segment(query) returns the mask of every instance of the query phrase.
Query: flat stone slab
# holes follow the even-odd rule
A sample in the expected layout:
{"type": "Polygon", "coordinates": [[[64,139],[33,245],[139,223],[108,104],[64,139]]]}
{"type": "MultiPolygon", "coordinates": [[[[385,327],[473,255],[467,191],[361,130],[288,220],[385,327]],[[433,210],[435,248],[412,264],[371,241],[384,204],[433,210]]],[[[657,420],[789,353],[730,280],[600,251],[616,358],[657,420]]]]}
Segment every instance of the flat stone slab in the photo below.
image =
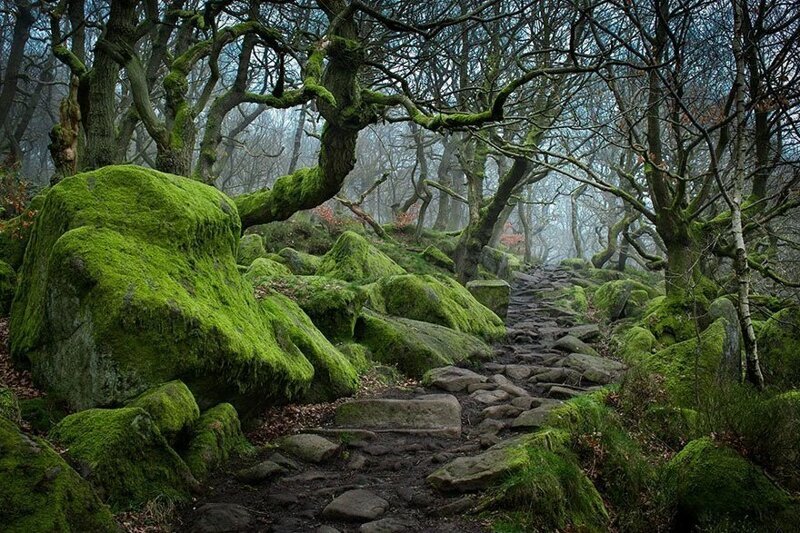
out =
{"type": "Polygon", "coordinates": [[[581,372],[585,372],[589,370],[594,370],[609,373],[622,373],[627,367],[621,362],[599,356],[582,353],[571,353],[560,362],[561,366],[574,369],[581,372]]]}
{"type": "Polygon", "coordinates": [[[596,356],[599,354],[590,346],[576,337],[570,335],[566,335],[556,340],[552,348],[563,352],[585,354],[596,356]]]}
{"type": "Polygon", "coordinates": [[[236,479],[245,483],[261,483],[268,481],[286,473],[286,469],[273,461],[267,460],[250,467],[239,471],[235,474],[236,479]]]}
{"type": "Polygon", "coordinates": [[[193,533],[223,533],[245,531],[250,531],[255,521],[253,517],[246,508],[238,504],[222,503],[209,503],[202,506],[195,511],[197,517],[190,531],[193,533]]]}
{"type": "Polygon", "coordinates": [[[545,424],[551,411],[559,404],[555,402],[551,402],[549,403],[545,403],[533,409],[521,413],[511,424],[513,428],[521,429],[526,428],[538,428],[545,424]]]}
{"type": "Polygon", "coordinates": [[[388,509],[389,505],[387,501],[372,492],[361,489],[354,489],[346,492],[337,497],[323,509],[322,515],[324,518],[337,520],[361,522],[365,522],[374,521],[388,509]]]}
{"type": "Polygon", "coordinates": [[[411,520],[395,518],[385,518],[379,520],[366,523],[361,525],[359,529],[359,533],[393,533],[414,532],[418,531],[418,524],[411,520]]]}
{"type": "Polygon", "coordinates": [[[339,446],[328,440],[318,435],[312,434],[299,434],[280,438],[277,445],[286,452],[304,461],[314,463],[321,463],[333,457],[339,451],[339,446]]]}
{"type": "Polygon", "coordinates": [[[480,390],[482,391],[477,391],[471,395],[472,398],[480,403],[488,405],[496,404],[508,400],[510,396],[506,391],[500,390],[480,390]]]}
{"type": "Polygon", "coordinates": [[[566,333],[575,337],[584,342],[591,342],[597,340],[601,337],[601,331],[598,325],[594,324],[584,324],[569,328],[566,333]]]}
{"type": "Polygon", "coordinates": [[[457,438],[461,435],[461,405],[454,396],[445,394],[421,396],[415,399],[373,399],[355,400],[342,404],[337,408],[335,416],[336,425],[340,428],[366,429],[375,432],[393,432],[443,436],[457,438]]]}
{"type": "Polygon", "coordinates": [[[425,376],[424,381],[432,387],[438,388],[448,392],[457,392],[465,390],[471,384],[483,383],[487,381],[486,377],[470,370],[454,366],[447,366],[430,370],[425,376]]]}

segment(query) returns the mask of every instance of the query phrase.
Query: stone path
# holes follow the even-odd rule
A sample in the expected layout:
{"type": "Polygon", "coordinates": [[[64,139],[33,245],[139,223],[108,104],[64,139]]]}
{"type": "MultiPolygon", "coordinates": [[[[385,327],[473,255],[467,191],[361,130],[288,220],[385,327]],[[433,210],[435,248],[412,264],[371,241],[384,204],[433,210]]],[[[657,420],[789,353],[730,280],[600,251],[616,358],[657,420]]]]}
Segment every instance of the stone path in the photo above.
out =
{"type": "Polygon", "coordinates": [[[476,493],[504,476],[492,459],[514,435],[536,429],[546,418],[548,411],[563,401],[619,379],[623,370],[622,364],[597,357],[591,344],[601,338],[598,326],[580,324],[575,314],[554,304],[556,289],[570,286],[574,272],[553,268],[540,268],[526,274],[518,274],[513,284],[507,320],[508,334],[506,342],[496,346],[494,359],[473,370],[449,367],[433,370],[430,386],[413,390],[390,390],[375,398],[350,401],[340,406],[330,426],[278,440],[279,448],[230,466],[228,472],[217,473],[204,497],[183,512],[178,530],[196,532],[250,531],[335,533],[340,532],[489,532],[489,524],[466,513],[475,503],[476,493]]]}

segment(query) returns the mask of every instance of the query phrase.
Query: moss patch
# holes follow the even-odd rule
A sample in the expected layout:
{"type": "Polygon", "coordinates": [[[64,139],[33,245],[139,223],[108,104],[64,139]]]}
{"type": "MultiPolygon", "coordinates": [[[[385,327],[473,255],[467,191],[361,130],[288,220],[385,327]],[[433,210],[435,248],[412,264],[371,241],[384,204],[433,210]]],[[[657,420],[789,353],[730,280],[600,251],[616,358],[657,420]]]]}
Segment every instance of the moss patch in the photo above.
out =
{"type": "Polygon", "coordinates": [[[42,439],[22,433],[13,423],[0,417],[0,500],[0,530],[9,533],[21,533],[67,531],[117,531],[118,528],[108,507],[102,503],[88,482],[83,479],[42,439]]]}
{"type": "Polygon", "coordinates": [[[210,471],[218,467],[233,456],[248,453],[252,453],[253,449],[242,433],[238,415],[234,407],[230,404],[222,403],[204,412],[196,424],[187,450],[183,458],[194,476],[198,479],[205,479],[210,471]]]}
{"type": "Polygon", "coordinates": [[[246,266],[250,266],[256,259],[265,257],[267,253],[262,238],[256,234],[246,234],[241,237],[237,252],[237,263],[246,266]]]}
{"type": "Polygon", "coordinates": [[[138,408],[121,408],[117,409],[90,409],[67,416],[50,432],[50,437],[69,450],[70,459],[88,473],[86,477],[115,511],[135,508],[156,497],[166,497],[172,500],[185,499],[196,486],[196,482],[186,465],[166,441],[146,411],[138,408]]]}
{"type": "Polygon", "coordinates": [[[326,276],[352,282],[368,283],[376,280],[381,277],[406,273],[404,269],[398,265],[390,258],[373,246],[364,237],[348,230],[341,235],[332,248],[324,257],[317,271],[318,275],[326,276]]]}
{"type": "Polygon", "coordinates": [[[452,272],[455,272],[455,264],[453,260],[438,248],[435,246],[431,245],[426,247],[421,254],[424,259],[430,263],[436,266],[452,272]]]}
{"type": "Polygon", "coordinates": [[[441,325],[461,332],[479,336],[486,340],[494,340],[502,337],[506,333],[503,321],[494,313],[475,299],[467,289],[451,278],[407,274],[382,278],[370,291],[370,305],[373,309],[392,315],[441,325]]]}
{"type": "Polygon", "coordinates": [[[763,326],[758,334],[759,355],[766,382],[781,388],[787,389],[800,387],[800,309],[793,307],[789,307],[774,314],[763,326]]]}
{"type": "Polygon", "coordinates": [[[322,258],[290,248],[284,248],[279,251],[280,262],[286,265],[293,274],[298,275],[314,275],[319,268],[322,262],[322,258]]]}
{"type": "Polygon", "coordinates": [[[4,221],[0,221],[0,259],[16,270],[22,265],[25,252],[32,230],[34,222],[45,201],[47,190],[34,196],[27,208],[17,217],[4,221]]]}
{"type": "Polygon", "coordinates": [[[8,388],[0,386],[0,417],[3,417],[18,424],[21,418],[19,402],[12,390],[8,388]]]}
{"type": "Polygon", "coordinates": [[[430,369],[472,359],[485,359],[491,356],[491,348],[479,339],[473,336],[430,323],[393,317],[381,316],[366,310],[356,323],[355,340],[369,348],[373,358],[381,363],[395,365],[406,375],[419,378],[430,369]]]}
{"type": "Polygon", "coordinates": [[[707,437],[690,442],[665,468],[665,482],[677,508],[677,528],[683,530],[726,523],[752,531],[780,530],[787,531],[794,529],[800,518],[800,507],[785,493],[774,485],[760,470],[729,448],[716,445],[707,437]]]}
{"type": "Polygon", "coordinates": [[[257,284],[261,279],[279,276],[288,276],[292,275],[291,270],[283,264],[269,258],[259,257],[252,262],[245,272],[244,277],[252,283],[257,284]]]}
{"type": "Polygon", "coordinates": [[[11,345],[13,358],[30,362],[34,375],[50,392],[77,408],[119,403],[156,385],[179,377],[189,386],[201,406],[217,404],[221,397],[247,408],[301,395],[313,377],[314,367],[297,351],[284,351],[275,335],[272,316],[266,315],[254,299],[252,288],[237,271],[234,255],[239,241],[240,225],[234,204],[219,191],[191,180],[133,166],[113,166],[65,179],[49,191],[35,227],[21,273],[21,284],[12,308],[11,345]]]}
{"type": "Polygon", "coordinates": [[[650,288],[641,283],[628,279],[607,282],[597,288],[593,295],[592,302],[606,320],[612,321],[624,318],[630,318],[640,316],[644,310],[646,304],[651,297],[650,288]]]}
{"type": "Polygon", "coordinates": [[[175,380],[147,391],[129,403],[128,407],[140,408],[147,412],[161,433],[169,442],[174,443],[178,437],[187,433],[200,415],[199,408],[190,390],[180,381],[175,380]]]}

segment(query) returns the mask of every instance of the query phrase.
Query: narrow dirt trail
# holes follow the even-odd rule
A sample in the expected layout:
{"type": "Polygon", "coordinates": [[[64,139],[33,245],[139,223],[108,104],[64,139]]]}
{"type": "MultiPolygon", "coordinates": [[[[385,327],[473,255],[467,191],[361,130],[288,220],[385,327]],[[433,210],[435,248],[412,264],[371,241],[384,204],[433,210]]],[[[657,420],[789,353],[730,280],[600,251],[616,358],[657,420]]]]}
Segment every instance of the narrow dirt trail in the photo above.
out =
{"type": "Polygon", "coordinates": [[[496,443],[540,426],[550,409],[564,400],[617,379],[621,370],[614,362],[573,352],[592,352],[588,344],[600,338],[598,326],[580,324],[577,315],[554,304],[557,290],[570,286],[575,273],[557,268],[538,268],[514,280],[507,319],[508,333],[506,341],[495,346],[495,358],[469,370],[448,367],[437,369],[432,386],[409,389],[386,389],[374,398],[350,401],[339,408],[340,417],[306,436],[290,438],[279,450],[263,450],[256,456],[233,462],[209,480],[206,494],[182,510],[179,531],[206,532],[236,531],[311,532],[444,532],[463,533],[489,531],[489,523],[466,513],[474,504],[482,481],[447,480],[435,490],[425,478],[457,457],[476,456],[496,443]]]}

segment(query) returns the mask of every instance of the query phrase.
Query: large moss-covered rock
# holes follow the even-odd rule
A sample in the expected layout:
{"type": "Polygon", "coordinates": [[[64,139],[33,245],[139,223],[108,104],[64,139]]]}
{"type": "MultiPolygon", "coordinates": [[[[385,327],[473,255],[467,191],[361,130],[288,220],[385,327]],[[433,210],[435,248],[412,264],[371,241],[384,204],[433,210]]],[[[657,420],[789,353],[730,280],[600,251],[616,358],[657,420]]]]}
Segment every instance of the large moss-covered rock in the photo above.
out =
{"type": "Polygon", "coordinates": [[[769,318],[759,332],[758,341],[760,359],[766,382],[782,388],[800,388],[800,310],[796,307],[790,307],[780,311],[769,318]]]}
{"type": "Polygon", "coordinates": [[[466,288],[475,299],[483,305],[491,310],[499,317],[503,318],[506,316],[510,299],[510,286],[505,280],[474,280],[467,283],[466,288]]]}
{"type": "Polygon", "coordinates": [[[314,377],[314,368],[298,346],[276,335],[275,314],[267,314],[255,300],[252,288],[237,271],[235,257],[241,227],[234,203],[217,190],[188,179],[131,166],[114,166],[65,179],[49,191],[37,220],[21,272],[21,284],[12,308],[11,345],[13,358],[29,362],[36,380],[78,409],[124,401],[156,385],[179,377],[189,386],[201,407],[227,400],[245,408],[301,395],[314,377]]]}
{"type": "Polygon", "coordinates": [[[693,303],[682,298],[668,298],[664,296],[659,296],[651,301],[647,307],[641,320],[641,325],[651,331],[660,345],[668,345],[687,340],[697,335],[697,325],[693,317],[705,314],[705,308],[700,306],[696,307],[693,303]]]}
{"type": "Polygon", "coordinates": [[[50,432],[50,437],[69,451],[69,457],[115,511],[134,508],[160,496],[176,500],[185,499],[197,486],[197,482],[185,464],[163,437],[148,413],[142,409],[128,407],[116,409],[90,409],[67,416],[50,432]]]}
{"type": "Polygon", "coordinates": [[[276,293],[262,299],[260,303],[265,313],[273,317],[273,325],[278,343],[287,351],[295,350],[306,358],[313,364],[315,371],[311,385],[303,393],[302,398],[306,401],[322,402],[353,394],[358,386],[358,376],[356,370],[347,358],[333,346],[329,340],[317,329],[310,319],[295,302],[284,296],[276,293]]]}
{"type": "Polygon", "coordinates": [[[375,310],[392,315],[442,325],[457,331],[479,336],[486,340],[496,340],[505,334],[504,322],[489,309],[480,303],[467,289],[451,278],[422,275],[407,274],[382,278],[371,288],[369,305],[375,310]]]}
{"type": "Polygon", "coordinates": [[[283,263],[288,267],[291,272],[296,275],[314,275],[319,268],[322,262],[322,258],[300,251],[295,250],[291,248],[284,248],[279,251],[278,255],[283,263]]]}
{"type": "Polygon", "coordinates": [[[218,467],[233,456],[252,452],[254,450],[242,433],[238,415],[234,407],[227,403],[222,403],[204,412],[196,424],[184,458],[187,465],[197,479],[204,479],[210,471],[218,467]]]}
{"type": "Polygon", "coordinates": [[[507,280],[511,280],[513,273],[517,271],[521,271],[524,267],[523,262],[515,255],[486,245],[482,250],[480,258],[480,265],[497,277],[507,280]]]}
{"type": "Polygon", "coordinates": [[[266,256],[267,254],[262,238],[256,234],[246,234],[241,237],[237,252],[237,263],[246,266],[251,265],[255,260],[266,256]]]}
{"type": "Polygon", "coordinates": [[[452,259],[438,248],[435,246],[431,245],[426,247],[421,254],[425,260],[434,265],[452,272],[455,271],[455,264],[452,259]]]}
{"type": "Polygon", "coordinates": [[[655,336],[647,329],[640,326],[634,326],[622,333],[614,336],[613,340],[617,348],[616,352],[627,364],[631,365],[639,362],[649,357],[657,343],[655,336]]]}
{"type": "Polygon", "coordinates": [[[102,503],[88,482],[81,478],[50,446],[47,442],[37,437],[25,434],[9,420],[0,417],[0,510],[0,530],[8,533],[95,532],[109,532],[118,530],[109,508],[102,503]]]}
{"type": "Polygon", "coordinates": [[[356,320],[366,299],[366,293],[361,289],[343,281],[321,276],[284,276],[262,281],[259,285],[283,294],[298,304],[320,331],[329,339],[336,341],[345,341],[352,338],[356,320]]]}
{"type": "Polygon", "coordinates": [[[723,525],[737,531],[790,531],[795,529],[800,519],[800,506],[778,487],[758,468],[729,448],[717,445],[707,437],[689,442],[668,464],[665,471],[665,484],[677,508],[677,529],[686,531],[704,527],[723,525]]]}
{"type": "Polygon", "coordinates": [[[358,342],[368,347],[374,359],[382,363],[395,365],[408,376],[421,377],[427,370],[471,359],[485,359],[491,356],[491,349],[481,340],[471,335],[430,323],[394,317],[384,316],[366,310],[356,323],[355,337],[358,342]]]}
{"type": "Polygon", "coordinates": [[[611,321],[638,316],[643,312],[646,304],[651,297],[650,288],[643,284],[629,279],[625,279],[606,282],[595,290],[592,301],[594,305],[600,312],[604,318],[611,321]]]}
{"type": "Polygon", "coordinates": [[[328,253],[324,256],[316,274],[352,282],[368,283],[385,276],[404,274],[405,270],[382,252],[373,246],[364,237],[348,230],[342,234],[328,253]]]}
{"type": "Polygon", "coordinates": [[[200,416],[199,408],[190,390],[180,381],[176,380],[147,391],[129,403],[127,407],[135,407],[140,408],[147,412],[161,433],[169,442],[174,443],[178,437],[187,433],[200,416]]]}
{"type": "Polygon", "coordinates": [[[727,321],[721,317],[705,330],[697,337],[671,345],[642,360],[647,370],[661,374],[665,377],[665,386],[677,404],[690,407],[695,405],[697,398],[705,395],[726,378],[724,370],[724,353],[729,342],[727,321]]]}
{"type": "Polygon", "coordinates": [[[277,276],[288,276],[292,275],[291,270],[283,264],[271,259],[263,257],[259,257],[252,262],[245,272],[244,277],[252,283],[256,283],[260,280],[277,276]]]}
{"type": "Polygon", "coordinates": [[[16,274],[12,267],[7,263],[3,261],[0,261],[0,315],[5,316],[9,312],[16,288],[16,274]]]}
{"type": "Polygon", "coordinates": [[[327,228],[321,223],[316,222],[305,212],[295,213],[289,220],[269,223],[251,228],[252,231],[261,235],[266,249],[271,252],[276,252],[288,247],[311,254],[323,254],[331,248],[335,239],[327,228]]]}

